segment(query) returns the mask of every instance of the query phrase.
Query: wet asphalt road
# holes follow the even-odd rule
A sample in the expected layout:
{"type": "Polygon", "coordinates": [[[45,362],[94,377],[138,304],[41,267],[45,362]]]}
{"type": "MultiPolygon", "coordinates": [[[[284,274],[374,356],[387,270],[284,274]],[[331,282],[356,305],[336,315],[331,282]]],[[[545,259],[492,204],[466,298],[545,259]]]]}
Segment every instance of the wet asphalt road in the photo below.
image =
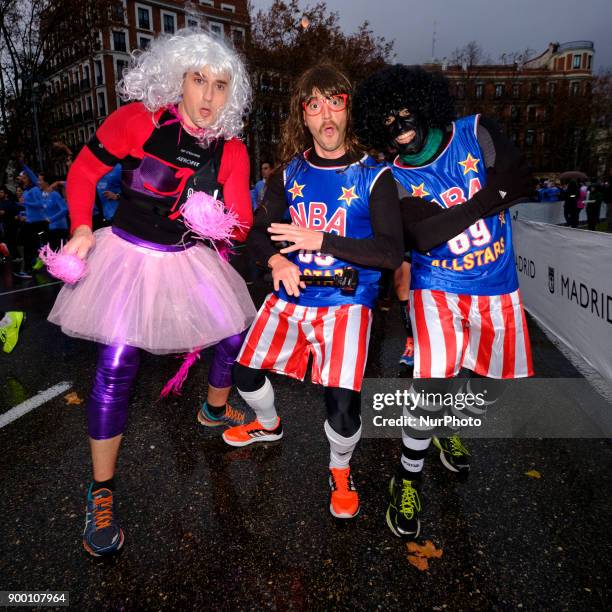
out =
{"type": "MultiPolygon", "coordinates": [[[[351,462],[363,509],[355,520],[340,522],[328,515],[327,446],[322,427],[324,414],[320,388],[273,375],[277,404],[286,428],[282,442],[235,450],[223,444],[218,431],[199,427],[195,418],[206,388],[207,358],[195,367],[180,398],[158,401],[159,389],[178,367],[177,359],[144,354],[134,393],[117,479],[118,512],[127,538],[121,555],[96,563],[82,550],[81,539],[89,465],[84,405],[68,405],[60,395],[0,430],[1,527],[0,590],[69,590],[71,608],[79,610],[248,610],[255,609],[516,610],[603,610],[609,601],[611,448],[609,440],[472,440],[473,470],[467,482],[458,482],[430,450],[426,467],[422,540],[431,539],[444,553],[422,574],[408,563],[406,547],[386,528],[386,486],[398,459],[398,440],[363,439],[351,462]],[[524,475],[533,468],[543,475],[538,481],[524,475]]],[[[60,381],[70,381],[80,397],[86,399],[94,371],[95,346],[69,338],[44,320],[60,285],[7,294],[6,292],[51,282],[43,273],[28,283],[13,282],[6,265],[0,271],[0,309],[25,309],[29,316],[18,345],[10,356],[0,352],[0,414],[60,381]]],[[[396,304],[389,313],[376,312],[367,377],[396,377],[403,340],[396,304]]],[[[581,376],[530,320],[536,374],[545,377],[577,377],[581,376]]],[[[259,304],[268,287],[261,281],[253,286],[254,298],[259,304]]]]}

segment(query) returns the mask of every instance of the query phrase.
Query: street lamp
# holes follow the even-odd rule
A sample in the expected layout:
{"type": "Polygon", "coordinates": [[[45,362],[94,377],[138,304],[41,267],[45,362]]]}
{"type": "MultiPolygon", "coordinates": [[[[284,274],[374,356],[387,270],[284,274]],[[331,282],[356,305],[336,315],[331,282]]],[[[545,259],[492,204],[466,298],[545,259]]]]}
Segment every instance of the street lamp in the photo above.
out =
{"type": "Polygon", "coordinates": [[[34,127],[34,133],[36,144],[38,163],[38,167],[39,171],[42,171],[43,165],[43,160],[40,139],[37,108],[37,100],[40,84],[37,80],[35,81],[32,77],[32,107],[34,127]]]}

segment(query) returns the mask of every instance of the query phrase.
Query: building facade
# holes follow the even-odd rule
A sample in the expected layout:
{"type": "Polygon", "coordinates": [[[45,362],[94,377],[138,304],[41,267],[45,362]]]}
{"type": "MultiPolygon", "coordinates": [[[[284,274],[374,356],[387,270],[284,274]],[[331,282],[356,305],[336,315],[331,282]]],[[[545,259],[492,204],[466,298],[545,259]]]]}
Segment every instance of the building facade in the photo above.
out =
{"type": "MultiPolygon", "coordinates": [[[[66,38],[71,31],[59,32],[49,38],[49,44],[45,51],[47,71],[45,86],[45,119],[53,140],[62,142],[77,152],[89,139],[106,116],[123,104],[116,92],[116,85],[129,61],[130,53],[137,49],[146,49],[152,39],[161,33],[170,34],[183,27],[206,27],[216,36],[231,41],[240,49],[245,43],[250,24],[246,0],[193,0],[187,3],[183,0],[119,0],[109,3],[110,17],[102,29],[93,33],[92,44],[87,48],[66,38]]],[[[54,173],[63,174],[66,169],[62,162],[55,162],[54,173]]]]}
{"type": "Polygon", "coordinates": [[[260,167],[262,163],[267,162],[273,165],[279,162],[275,157],[280,140],[282,126],[288,115],[292,81],[289,75],[266,69],[262,67],[253,66],[251,70],[251,80],[254,96],[254,102],[246,132],[246,143],[251,155],[252,164],[251,173],[254,181],[259,180],[260,167]]]}
{"type": "Polygon", "coordinates": [[[494,65],[450,66],[443,63],[431,64],[426,67],[442,70],[450,80],[452,93],[456,96],[458,115],[464,115],[479,112],[493,117],[498,121],[504,131],[525,153],[536,173],[544,175],[575,169],[590,172],[592,161],[589,154],[592,134],[590,109],[594,47],[591,41],[576,41],[560,44],[551,42],[543,53],[522,63],[494,65]]]}

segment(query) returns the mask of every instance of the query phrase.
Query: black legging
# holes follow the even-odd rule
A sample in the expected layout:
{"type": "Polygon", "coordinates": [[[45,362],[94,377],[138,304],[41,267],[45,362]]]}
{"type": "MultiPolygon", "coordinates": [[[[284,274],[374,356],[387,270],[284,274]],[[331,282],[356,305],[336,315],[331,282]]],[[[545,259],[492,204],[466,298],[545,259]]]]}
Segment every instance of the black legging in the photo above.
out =
{"type": "Polygon", "coordinates": [[[24,267],[26,271],[30,272],[38,255],[39,249],[47,242],[48,236],[48,222],[44,221],[37,221],[39,222],[26,223],[23,229],[24,257],[24,267]]]}
{"type": "Polygon", "coordinates": [[[69,234],[67,229],[53,229],[49,231],[49,244],[53,250],[58,250],[61,246],[67,242],[69,238],[69,234]]]}

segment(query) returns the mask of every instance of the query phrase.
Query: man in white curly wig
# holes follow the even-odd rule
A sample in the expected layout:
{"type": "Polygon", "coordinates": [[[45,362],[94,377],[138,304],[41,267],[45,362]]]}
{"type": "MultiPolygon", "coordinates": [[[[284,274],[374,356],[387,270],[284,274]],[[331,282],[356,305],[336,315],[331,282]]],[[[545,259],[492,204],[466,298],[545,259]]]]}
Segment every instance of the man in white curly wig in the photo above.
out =
{"type": "MultiPolygon", "coordinates": [[[[243,242],[252,224],[249,184],[249,163],[245,145],[238,139],[250,99],[250,88],[245,69],[237,54],[218,40],[204,33],[182,30],[170,37],[155,39],[148,50],[135,55],[117,90],[128,103],[110,115],[75,160],[68,176],[67,191],[73,234],[64,251],[87,260],[89,273],[76,284],[61,290],[49,318],[69,335],[98,342],[100,347],[98,365],[87,411],[94,480],[88,490],[86,526],[83,539],[84,548],[95,557],[119,551],[125,539],[114,510],[114,472],[126,420],[130,388],[137,373],[141,349],[160,354],[190,351],[194,358],[203,347],[216,346],[209,370],[207,399],[197,417],[204,426],[240,425],[245,416],[226,403],[232,383],[231,368],[256,311],[243,280],[224,258],[188,231],[182,219],[183,205],[195,192],[199,203],[211,200],[197,192],[203,192],[222,200],[235,223],[231,238],[243,242]],[[122,167],[122,194],[112,227],[92,233],[91,224],[96,182],[118,162],[122,167]]],[[[224,219],[217,218],[218,226],[229,217],[218,206],[224,219]]],[[[208,237],[220,234],[211,226],[208,237]]]]}

